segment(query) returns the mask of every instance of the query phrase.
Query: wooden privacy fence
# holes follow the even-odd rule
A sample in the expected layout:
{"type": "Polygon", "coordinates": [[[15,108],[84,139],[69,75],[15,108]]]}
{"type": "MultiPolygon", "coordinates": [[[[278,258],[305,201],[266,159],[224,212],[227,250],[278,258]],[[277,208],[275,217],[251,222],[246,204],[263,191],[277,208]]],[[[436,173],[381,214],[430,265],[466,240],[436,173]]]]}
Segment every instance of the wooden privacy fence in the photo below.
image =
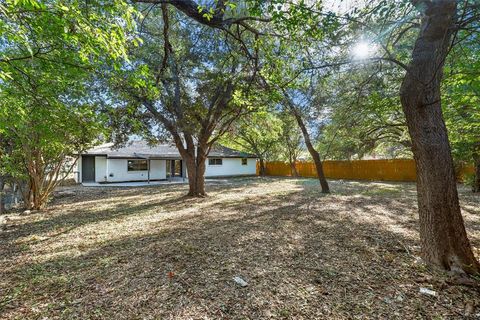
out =
{"type": "MultiPolygon", "coordinates": [[[[323,167],[326,178],[335,179],[360,180],[403,181],[416,181],[416,167],[413,159],[391,159],[389,160],[365,160],[343,161],[323,161],[323,167]]],[[[266,162],[266,175],[271,176],[292,176],[290,164],[278,160],[273,162],[266,162]]],[[[296,167],[300,177],[317,177],[315,167],[313,162],[297,162],[296,167]]],[[[459,177],[465,173],[473,172],[473,168],[465,167],[459,171],[459,177]]],[[[259,164],[257,164],[257,174],[259,174],[259,164]]]]}

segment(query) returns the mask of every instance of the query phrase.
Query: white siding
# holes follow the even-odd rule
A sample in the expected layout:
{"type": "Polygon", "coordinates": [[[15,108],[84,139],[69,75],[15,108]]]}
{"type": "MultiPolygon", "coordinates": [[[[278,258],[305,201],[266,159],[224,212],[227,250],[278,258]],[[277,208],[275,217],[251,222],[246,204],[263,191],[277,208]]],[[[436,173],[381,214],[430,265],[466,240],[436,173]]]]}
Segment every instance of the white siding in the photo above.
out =
{"type": "MultiPolygon", "coordinates": [[[[108,159],[108,182],[135,181],[148,181],[148,171],[128,171],[128,159],[108,159]],[[109,175],[113,173],[113,177],[109,175]]],[[[158,179],[166,179],[166,164],[165,160],[151,160],[151,164],[150,177],[151,180],[158,179]]]]}
{"type": "Polygon", "coordinates": [[[222,165],[209,165],[209,161],[207,160],[206,170],[205,175],[206,177],[225,176],[256,175],[256,159],[248,158],[247,161],[247,165],[242,165],[242,158],[223,158],[222,165]]]}
{"type": "MultiPolygon", "coordinates": [[[[127,169],[127,163],[128,159],[108,159],[104,156],[95,156],[95,182],[105,182],[140,181],[148,179],[148,171],[139,171],[129,172],[127,169]],[[109,177],[112,172],[113,177],[109,177]]],[[[207,160],[205,177],[228,176],[256,175],[256,159],[251,158],[247,159],[247,165],[242,165],[242,158],[223,158],[222,165],[209,165],[207,160]]],[[[166,179],[166,160],[151,160],[150,180],[157,180],[166,179]]],[[[77,182],[81,182],[82,172],[82,162],[79,158],[77,169],[79,172],[77,176],[81,179],[77,182]]]]}
{"type": "Polygon", "coordinates": [[[106,175],[107,167],[106,169],[107,161],[106,157],[102,156],[96,156],[95,159],[95,181],[98,182],[105,182],[106,180],[106,175]]]}
{"type": "Polygon", "coordinates": [[[166,179],[166,161],[164,160],[151,160],[150,166],[150,178],[153,179],[166,179]]]}
{"type": "Polygon", "coordinates": [[[82,183],[82,156],[80,156],[73,170],[74,172],[74,177],[76,182],[78,183],[82,183]]]}

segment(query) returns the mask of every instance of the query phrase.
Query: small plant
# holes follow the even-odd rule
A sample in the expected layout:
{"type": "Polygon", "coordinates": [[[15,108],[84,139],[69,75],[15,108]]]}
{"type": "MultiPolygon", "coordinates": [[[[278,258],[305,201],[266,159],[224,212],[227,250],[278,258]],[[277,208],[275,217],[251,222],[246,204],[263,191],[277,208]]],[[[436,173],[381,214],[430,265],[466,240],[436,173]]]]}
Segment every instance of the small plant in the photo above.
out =
{"type": "Polygon", "coordinates": [[[464,184],[472,189],[472,191],[475,191],[475,178],[476,178],[475,174],[471,173],[465,173],[463,177],[463,182],[464,184]]]}

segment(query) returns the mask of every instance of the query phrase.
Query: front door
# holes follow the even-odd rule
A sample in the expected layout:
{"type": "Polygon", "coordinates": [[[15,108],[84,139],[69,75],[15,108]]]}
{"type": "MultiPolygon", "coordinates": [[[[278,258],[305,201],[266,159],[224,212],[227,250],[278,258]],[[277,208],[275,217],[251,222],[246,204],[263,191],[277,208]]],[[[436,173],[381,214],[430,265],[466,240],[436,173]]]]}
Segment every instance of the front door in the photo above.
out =
{"type": "Polygon", "coordinates": [[[91,182],[95,181],[95,157],[93,156],[82,156],[82,182],[91,182]]]}
{"type": "Polygon", "coordinates": [[[182,160],[175,160],[175,168],[174,172],[176,177],[182,177],[182,160]]]}
{"type": "Polygon", "coordinates": [[[167,177],[182,177],[182,160],[168,160],[167,163],[167,177]]]}

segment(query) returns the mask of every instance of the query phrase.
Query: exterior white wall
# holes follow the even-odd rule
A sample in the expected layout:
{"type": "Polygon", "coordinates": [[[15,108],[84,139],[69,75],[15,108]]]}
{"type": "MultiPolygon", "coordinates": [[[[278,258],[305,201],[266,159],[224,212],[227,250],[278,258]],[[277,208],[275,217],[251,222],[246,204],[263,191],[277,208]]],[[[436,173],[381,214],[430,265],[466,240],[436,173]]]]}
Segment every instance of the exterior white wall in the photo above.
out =
{"type": "MultiPolygon", "coordinates": [[[[107,159],[108,163],[107,175],[108,177],[108,182],[135,181],[148,181],[148,171],[128,171],[128,159],[107,159]],[[113,173],[113,177],[109,175],[113,173]]],[[[151,160],[150,177],[151,180],[166,179],[166,160],[151,160]]],[[[97,181],[98,182],[105,181],[103,180],[97,181]]]]}
{"type": "Polygon", "coordinates": [[[105,182],[106,180],[106,175],[107,167],[106,169],[107,161],[106,157],[102,156],[96,156],[95,159],[95,181],[98,182],[105,182]]]}
{"type": "Polygon", "coordinates": [[[150,179],[166,179],[166,161],[164,160],[151,160],[150,165],[150,179]]]}
{"type": "MultiPolygon", "coordinates": [[[[148,179],[148,171],[127,171],[127,159],[108,159],[104,156],[95,156],[95,182],[105,182],[140,181],[148,179]],[[110,173],[113,173],[113,177],[109,177],[110,173]]],[[[223,165],[209,165],[207,160],[205,177],[228,176],[256,175],[256,159],[250,158],[247,159],[247,165],[242,165],[242,158],[223,158],[223,165]]],[[[157,180],[166,179],[166,160],[150,160],[150,180],[157,180]]],[[[77,182],[82,183],[82,159],[79,159],[76,170],[79,172],[74,176],[79,178],[77,182]]],[[[184,177],[187,177],[186,172],[184,177]]]]}
{"type": "Polygon", "coordinates": [[[82,183],[82,156],[80,156],[73,170],[74,176],[74,180],[75,178],[76,183],[82,183]]]}
{"type": "Polygon", "coordinates": [[[224,176],[256,175],[256,159],[250,158],[247,159],[247,165],[242,165],[242,158],[223,158],[222,165],[209,165],[209,161],[207,160],[205,176],[207,177],[224,176]]]}

